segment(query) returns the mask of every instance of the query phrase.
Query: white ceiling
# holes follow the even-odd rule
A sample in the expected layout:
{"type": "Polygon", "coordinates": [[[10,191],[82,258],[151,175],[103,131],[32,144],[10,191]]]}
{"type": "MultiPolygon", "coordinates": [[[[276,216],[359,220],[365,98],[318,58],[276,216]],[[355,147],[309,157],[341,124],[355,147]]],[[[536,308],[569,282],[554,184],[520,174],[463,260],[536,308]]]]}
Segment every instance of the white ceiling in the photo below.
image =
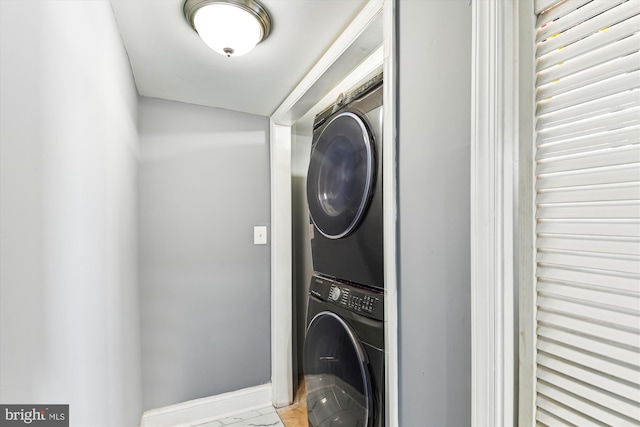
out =
{"type": "Polygon", "coordinates": [[[187,22],[183,14],[183,0],[110,0],[131,64],[137,88],[140,95],[269,116],[281,103],[366,4],[368,0],[260,0],[272,16],[272,28],[270,35],[251,52],[243,56],[228,58],[209,49],[187,22]]]}

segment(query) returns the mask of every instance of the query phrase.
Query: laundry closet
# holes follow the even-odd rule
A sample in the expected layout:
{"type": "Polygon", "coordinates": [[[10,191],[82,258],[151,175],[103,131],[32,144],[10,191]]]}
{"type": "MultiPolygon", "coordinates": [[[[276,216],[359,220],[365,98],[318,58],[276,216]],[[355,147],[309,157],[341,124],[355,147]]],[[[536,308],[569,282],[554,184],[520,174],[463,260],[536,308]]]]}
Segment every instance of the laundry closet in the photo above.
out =
{"type": "Polygon", "coordinates": [[[331,75],[321,76],[316,84],[329,88],[324,95],[313,100],[315,104],[291,125],[292,252],[293,272],[292,321],[294,357],[293,361],[294,391],[298,386],[298,380],[303,380],[308,404],[317,410],[308,410],[311,425],[320,425],[323,419],[336,417],[350,425],[385,425],[385,362],[383,204],[383,150],[392,153],[392,145],[384,146],[384,118],[383,98],[390,95],[384,91],[385,50],[382,42],[384,38],[384,14],[381,5],[367,6],[352,26],[361,25],[360,34],[352,40],[344,40],[348,51],[335,59],[331,75]],[[330,349],[322,346],[337,348],[349,342],[351,362],[347,363],[346,353],[329,355],[330,349]],[[331,396],[350,396],[342,402],[331,396]],[[363,320],[368,332],[358,330],[363,320]],[[338,336],[347,341],[338,344],[338,336]]]}

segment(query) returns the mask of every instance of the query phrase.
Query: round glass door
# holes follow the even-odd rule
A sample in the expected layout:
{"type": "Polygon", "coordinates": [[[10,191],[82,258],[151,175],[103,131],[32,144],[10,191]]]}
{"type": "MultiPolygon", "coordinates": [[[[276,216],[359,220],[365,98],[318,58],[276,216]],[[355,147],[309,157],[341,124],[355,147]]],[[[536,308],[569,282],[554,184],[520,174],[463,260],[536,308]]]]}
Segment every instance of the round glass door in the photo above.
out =
{"type": "Polygon", "coordinates": [[[366,126],[362,119],[354,113],[346,112],[338,115],[326,126],[313,146],[307,177],[307,196],[311,218],[320,232],[329,238],[336,239],[346,236],[356,228],[367,207],[373,184],[375,171],[373,145],[366,126]]]}
{"type": "Polygon", "coordinates": [[[366,357],[361,344],[350,327],[340,317],[330,312],[322,312],[314,317],[307,330],[304,349],[304,368],[307,393],[307,408],[310,427],[327,427],[331,426],[366,427],[370,425],[373,410],[371,384],[366,357]]]}

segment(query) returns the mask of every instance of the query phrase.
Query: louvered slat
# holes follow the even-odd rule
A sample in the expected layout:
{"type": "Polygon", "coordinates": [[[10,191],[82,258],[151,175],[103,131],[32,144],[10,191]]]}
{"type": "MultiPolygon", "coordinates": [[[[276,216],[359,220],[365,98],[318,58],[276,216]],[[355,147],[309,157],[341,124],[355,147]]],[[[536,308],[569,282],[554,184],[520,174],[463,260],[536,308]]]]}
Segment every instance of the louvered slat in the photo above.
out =
{"type": "Polygon", "coordinates": [[[536,189],[542,189],[559,188],[575,186],[598,185],[618,183],[628,183],[640,180],[640,169],[638,164],[633,163],[631,164],[608,167],[595,168],[582,171],[573,171],[570,173],[555,173],[539,175],[536,185],[536,189]]]}
{"type": "Polygon", "coordinates": [[[623,329],[637,330],[640,323],[640,316],[623,312],[613,312],[606,307],[602,307],[582,304],[577,302],[554,298],[542,295],[538,297],[538,309],[565,314],[571,316],[584,319],[595,322],[606,324],[623,329]]]}
{"type": "Polygon", "coordinates": [[[608,96],[637,88],[640,81],[640,71],[635,71],[630,73],[619,75],[581,88],[546,99],[539,101],[537,109],[540,115],[592,101],[608,96]]]}
{"type": "MultiPolygon", "coordinates": [[[[603,220],[589,219],[563,219],[559,220],[549,219],[538,220],[537,230],[539,234],[544,235],[560,234],[569,235],[586,235],[599,236],[603,238],[607,236],[614,237],[621,237],[631,239],[635,241],[640,241],[640,220],[635,219],[631,220],[619,220],[607,219],[603,220]]],[[[605,253],[599,256],[606,256],[605,253]]]]}
{"type": "Polygon", "coordinates": [[[566,155],[544,158],[538,161],[537,168],[539,174],[546,174],[558,172],[564,172],[577,171],[594,168],[606,167],[624,165],[634,163],[640,163],[640,144],[635,144],[626,146],[612,148],[608,147],[604,149],[592,150],[585,152],[573,153],[566,155]]]}
{"type": "MultiPolygon", "coordinates": [[[[557,425],[567,425],[573,427],[579,426],[582,427],[602,427],[602,424],[598,424],[593,420],[582,415],[565,406],[559,404],[543,395],[539,395],[535,403],[541,408],[543,414],[547,414],[548,417],[543,419],[548,420],[549,424],[546,424],[550,427],[554,427],[557,425]]],[[[538,415],[537,421],[542,425],[541,420],[538,415]]]]}
{"type": "Polygon", "coordinates": [[[537,47],[537,55],[541,56],[556,49],[562,48],[568,45],[591,35],[634,16],[640,14],[640,4],[635,0],[630,0],[614,8],[608,10],[588,20],[583,22],[584,17],[579,12],[580,8],[575,12],[571,14],[573,19],[574,26],[567,30],[559,34],[555,37],[549,38],[539,43],[537,47]]]}
{"type": "Polygon", "coordinates": [[[549,340],[545,337],[539,337],[537,345],[538,350],[562,359],[571,361],[579,365],[584,366],[606,375],[625,381],[638,381],[640,374],[638,371],[625,364],[619,363],[609,358],[601,357],[585,351],[564,344],[559,342],[549,340]]]}
{"type": "Polygon", "coordinates": [[[541,86],[602,64],[632,54],[637,51],[637,46],[640,41],[640,34],[635,34],[611,44],[608,44],[596,50],[591,51],[586,54],[580,56],[557,64],[538,73],[536,85],[541,86]]]}
{"type": "Polygon", "coordinates": [[[575,188],[565,188],[550,190],[543,190],[539,192],[536,198],[536,203],[540,205],[554,203],[588,202],[609,201],[619,201],[640,199],[640,183],[632,182],[624,184],[590,186],[575,188]]]}
{"type": "Polygon", "coordinates": [[[576,90],[585,91],[590,91],[589,85],[620,75],[624,75],[637,70],[640,63],[640,54],[636,53],[625,55],[597,65],[542,85],[539,85],[536,92],[536,99],[539,101],[570,92],[576,90]]]}
{"type": "Polygon", "coordinates": [[[604,254],[598,253],[596,254],[587,252],[552,250],[539,250],[537,260],[539,264],[552,264],[565,266],[590,268],[604,270],[608,268],[624,273],[640,274],[640,257],[604,254]]]}
{"type": "Polygon", "coordinates": [[[553,234],[539,233],[537,240],[537,248],[548,249],[575,250],[580,250],[598,253],[606,253],[637,256],[640,255],[640,240],[632,237],[627,237],[586,235],[580,236],[565,234],[553,234]]]}
{"type": "Polygon", "coordinates": [[[538,366],[542,366],[556,371],[561,372],[567,376],[600,389],[616,395],[623,399],[634,402],[640,402],[640,390],[635,387],[628,382],[624,382],[598,372],[588,367],[579,365],[569,360],[560,359],[541,352],[538,358],[538,366]]]}
{"type": "Polygon", "coordinates": [[[640,307],[640,283],[630,274],[615,272],[609,270],[569,267],[545,264],[539,264],[537,275],[541,279],[538,287],[538,291],[548,296],[552,295],[557,297],[574,298],[577,302],[595,304],[604,304],[610,306],[611,310],[633,310],[640,307]]]}
{"type": "Polygon", "coordinates": [[[539,145],[537,150],[536,159],[540,159],[550,157],[554,155],[562,155],[573,154],[596,149],[629,145],[634,144],[640,139],[640,129],[632,126],[627,128],[612,130],[605,133],[580,137],[553,143],[539,145]]]}
{"type": "Polygon", "coordinates": [[[554,219],[568,219],[578,217],[592,219],[596,219],[600,218],[605,219],[610,218],[617,219],[636,218],[640,209],[640,201],[617,201],[613,202],[574,203],[561,204],[539,205],[537,211],[537,218],[554,219]]]}
{"type": "MultiPolygon", "coordinates": [[[[541,326],[550,326],[558,328],[562,328],[579,333],[586,333],[583,331],[587,331],[588,335],[595,337],[604,341],[621,342],[640,352],[640,334],[636,332],[632,332],[625,329],[620,329],[606,325],[591,322],[556,313],[541,311],[538,314],[538,321],[541,326]]],[[[640,389],[638,392],[640,397],[640,389]]]]}
{"type": "Polygon", "coordinates": [[[540,393],[545,395],[561,403],[566,407],[571,408],[582,414],[602,422],[606,425],[622,427],[627,426],[633,426],[635,422],[632,418],[627,417],[615,410],[589,400],[582,396],[565,390],[555,383],[548,383],[540,378],[539,385],[540,393]]]}
{"type": "Polygon", "coordinates": [[[538,144],[543,145],[553,143],[557,143],[577,138],[620,129],[631,127],[637,128],[640,123],[640,109],[636,108],[631,108],[602,115],[586,120],[574,121],[573,123],[541,130],[538,133],[538,144]]]}
{"type": "Polygon", "coordinates": [[[561,2],[562,1],[554,0],[535,0],[534,5],[535,14],[539,14],[561,2]]]}
{"type": "Polygon", "coordinates": [[[638,358],[638,352],[619,347],[597,339],[587,338],[579,334],[572,333],[557,329],[541,326],[539,329],[538,336],[561,342],[565,345],[570,346],[575,349],[590,352],[592,355],[603,358],[612,353],[616,354],[616,359],[624,363],[630,364],[634,364],[638,358]]]}
{"type": "Polygon", "coordinates": [[[550,383],[574,395],[579,396],[588,401],[593,405],[598,405],[602,407],[607,408],[622,417],[618,418],[623,422],[627,422],[637,417],[640,411],[640,407],[636,404],[625,399],[621,399],[606,392],[593,387],[552,370],[544,369],[538,369],[538,378],[548,383],[550,383]]]}
{"type": "Polygon", "coordinates": [[[543,13],[535,12],[539,13],[537,19],[536,24],[536,28],[539,28],[557,19],[562,16],[566,15],[584,5],[592,1],[593,0],[574,0],[576,1],[563,2],[556,5],[552,8],[548,10],[543,13]]]}
{"type": "Polygon", "coordinates": [[[575,424],[570,423],[558,417],[554,414],[552,414],[541,409],[537,414],[537,427],[553,427],[557,426],[562,427],[575,427],[575,424]]]}
{"type": "Polygon", "coordinates": [[[640,96],[633,91],[628,91],[619,93],[571,108],[564,109],[557,112],[539,116],[536,122],[536,130],[543,130],[548,128],[588,119],[640,106],[640,96]]]}
{"type": "Polygon", "coordinates": [[[636,15],[600,31],[587,37],[562,48],[551,51],[536,60],[536,70],[540,72],[548,68],[562,63],[583,54],[591,52],[593,50],[630,36],[638,32],[640,25],[640,15],[636,15]]]}
{"type": "MultiPolygon", "coordinates": [[[[581,6],[558,16],[552,21],[547,20],[547,23],[539,28],[536,35],[536,42],[540,42],[554,35],[559,34],[575,26],[577,20],[585,21],[598,15],[614,6],[615,6],[627,0],[594,0],[586,3],[578,2],[581,6]]],[[[564,2],[567,6],[576,2],[564,2]]],[[[555,15],[559,15],[560,11],[556,11],[555,15]]],[[[546,15],[552,15],[551,11],[546,15]]]]}

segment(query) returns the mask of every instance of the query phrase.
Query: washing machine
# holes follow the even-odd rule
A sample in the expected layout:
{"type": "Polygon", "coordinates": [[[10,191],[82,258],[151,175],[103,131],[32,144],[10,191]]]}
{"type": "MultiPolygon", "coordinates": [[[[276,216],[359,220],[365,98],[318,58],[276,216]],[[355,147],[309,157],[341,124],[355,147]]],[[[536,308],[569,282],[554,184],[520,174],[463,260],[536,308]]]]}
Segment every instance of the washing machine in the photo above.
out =
{"type": "Polygon", "coordinates": [[[384,295],[380,291],[335,281],[327,277],[313,276],[310,285],[307,325],[303,355],[303,366],[306,388],[309,427],[383,427],[385,414],[384,371],[384,334],[383,319],[384,295]]]}
{"type": "Polygon", "coordinates": [[[313,268],[315,272],[345,281],[384,290],[383,247],[382,136],[383,106],[383,74],[379,73],[360,85],[340,96],[336,102],[315,116],[310,160],[307,178],[307,198],[310,215],[310,230],[313,268]]]}

